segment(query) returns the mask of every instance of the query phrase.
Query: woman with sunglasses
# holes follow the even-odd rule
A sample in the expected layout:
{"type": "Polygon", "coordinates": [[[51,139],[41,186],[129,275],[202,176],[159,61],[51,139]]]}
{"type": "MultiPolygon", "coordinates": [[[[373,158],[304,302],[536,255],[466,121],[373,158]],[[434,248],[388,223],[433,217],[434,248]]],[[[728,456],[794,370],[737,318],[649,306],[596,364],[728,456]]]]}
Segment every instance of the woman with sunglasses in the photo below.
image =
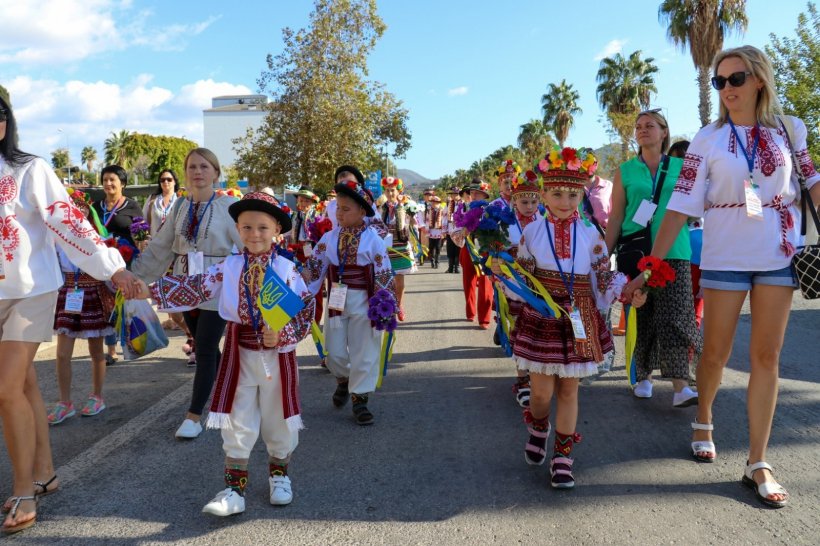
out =
{"type": "Polygon", "coordinates": [[[58,491],[59,482],[54,472],[45,408],[38,384],[33,361],[40,343],[51,340],[58,290],[63,283],[56,251],[58,245],[81,270],[97,279],[111,280],[128,296],[135,295],[133,284],[139,281],[125,269],[125,263],[117,250],[106,246],[98,234],[72,202],[61,182],[43,159],[19,150],[16,124],[7,89],[0,85],[0,228],[4,250],[0,255],[0,414],[5,442],[13,470],[12,496],[3,505],[4,519],[1,530],[7,534],[17,532],[36,524],[37,497],[58,491]]]}
{"type": "MultiPolygon", "coordinates": [[[[640,112],[635,123],[635,137],[639,146],[638,156],[620,165],[613,178],[612,204],[606,232],[607,246],[618,254],[618,270],[632,278],[642,277],[637,270],[637,262],[651,247],[651,240],[655,238],[683,164],[683,160],[665,155],[669,147],[670,135],[667,121],[659,110],[640,112]],[[645,237],[645,247],[636,244],[636,238],[645,237]]],[[[662,377],[671,379],[673,388],[672,406],[683,407],[698,403],[698,395],[689,386],[693,360],[701,349],[702,340],[696,324],[692,297],[690,263],[691,251],[687,229],[679,229],[666,259],[676,273],[676,280],[665,288],[652,294],[645,305],[637,310],[637,341],[634,353],[635,379],[634,396],[643,399],[651,398],[653,393],[652,371],[659,369],[662,377]]]]}
{"type": "MultiPolygon", "coordinates": [[[[712,462],[717,458],[713,438],[713,403],[730,355],[742,305],[749,293],[751,319],[749,384],[746,390],[750,445],[743,483],[753,488],[759,501],[774,508],[786,505],[789,494],[777,481],[765,459],[777,399],[779,357],[796,285],[791,262],[799,238],[800,210],[796,203],[801,191],[791,176],[796,167],[805,177],[814,203],[820,202],[820,178],[807,151],[805,123],[795,117],[783,116],[776,96],[772,64],[763,52],[749,45],[720,52],[715,58],[712,83],[720,97],[719,120],[701,129],[691,141],[680,177],[653,249],[653,255],[662,258],[687,218],[705,216],[701,262],[701,285],[704,290],[704,350],[697,368],[697,381],[700,398],[691,454],[700,462],[712,462]],[[794,146],[800,165],[793,165],[791,147],[794,146]]],[[[640,286],[640,278],[629,289],[640,286]]]]}
{"type": "MultiPolygon", "coordinates": [[[[146,202],[143,208],[143,217],[150,227],[149,235],[153,238],[165,222],[177,201],[177,193],[179,189],[178,179],[174,171],[166,168],[159,173],[156,191],[146,202]]],[[[193,336],[185,323],[182,313],[168,313],[169,320],[162,324],[164,328],[169,329],[176,327],[186,334],[187,340],[183,350],[188,358],[188,365],[193,368],[196,364],[193,336]]],[[[137,244],[141,246],[140,250],[144,250],[147,241],[137,244]]]]}

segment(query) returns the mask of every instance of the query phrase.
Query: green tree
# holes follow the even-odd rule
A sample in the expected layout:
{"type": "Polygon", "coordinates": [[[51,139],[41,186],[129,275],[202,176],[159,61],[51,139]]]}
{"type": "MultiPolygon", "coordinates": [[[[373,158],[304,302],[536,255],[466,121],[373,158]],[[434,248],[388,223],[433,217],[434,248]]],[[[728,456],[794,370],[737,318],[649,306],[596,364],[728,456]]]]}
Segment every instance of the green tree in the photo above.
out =
{"type": "Polygon", "coordinates": [[[643,109],[647,109],[651,101],[651,94],[657,92],[653,75],[659,71],[652,57],[642,59],[640,49],[625,57],[619,53],[602,60],[596,77],[598,84],[596,91],[598,101],[614,131],[621,139],[622,160],[627,160],[629,145],[634,129],[635,116],[643,109]]]}
{"type": "Polygon", "coordinates": [[[136,133],[130,133],[123,147],[123,153],[129,158],[129,166],[128,170],[138,175],[149,184],[153,182],[153,178],[163,169],[172,169],[182,177],[184,170],[184,159],[188,152],[198,146],[196,142],[183,138],[167,136],[158,136],[136,133]]]}
{"type": "Polygon", "coordinates": [[[808,14],[802,12],[798,17],[798,25],[796,29],[796,38],[780,38],[770,33],[771,44],[765,48],[774,65],[775,80],[779,97],[785,112],[798,117],[806,124],[808,131],[807,140],[809,153],[816,163],[820,158],[820,88],[820,17],[816,4],[808,3],[808,14]]]}
{"type": "Polygon", "coordinates": [[[533,119],[528,122],[520,126],[517,142],[519,148],[523,154],[527,168],[533,165],[544,156],[547,151],[551,149],[554,142],[548,132],[548,130],[543,121],[537,119],[533,119]]]}
{"type": "MultiPolygon", "coordinates": [[[[97,152],[95,148],[91,146],[84,146],[81,152],[81,160],[86,166],[88,172],[90,173],[94,172],[93,169],[94,162],[97,160],[97,152]]],[[[96,174],[93,181],[96,182],[96,174]]]]}
{"type": "Polygon", "coordinates": [[[69,164],[69,154],[67,148],[59,148],[51,152],[52,159],[51,157],[52,167],[56,170],[66,170],[69,164]]]}
{"type": "Polygon", "coordinates": [[[723,49],[724,37],[732,31],[742,34],[746,31],[749,21],[745,12],[746,0],[664,0],[659,8],[658,15],[660,21],[667,26],[667,37],[676,46],[684,51],[688,48],[698,73],[697,79],[699,90],[699,114],[702,127],[710,123],[712,112],[710,79],[711,81],[711,64],[716,54],[723,49]]]}
{"type": "Polygon", "coordinates": [[[297,31],[287,28],[282,29],[284,48],[280,55],[267,55],[267,66],[258,81],[260,92],[271,94],[266,117],[258,131],[249,139],[240,139],[236,142],[238,157],[236,164],[241,174],[248,177],[250,183],[281,184],[285,182],[310,185],[319,191],[331,188],[334,169],[342,163],[355,163],[364,171],[380,166],[380,149],[392,149],[391,157],[402,158],[410,146],[410,133],[407,127],[407,111],[399,100],[382,84],[368,79],[367,58],[387,27],[378,14],[375,0],[315,0],[308,28],[297,31]]]}
{"type": "Polygon", "coordinates": [[[111,132],[111,136],[104,141],[104,156],[106,165],[116,164],[127,170],[131,159],[127,154],[125,147],[131,134],[128,130],[121,130],[117,133],[111,132]]]}
{"type": "Polygon", "coordinates": [[[552,131],[558,141],[559,146],[563,148],[565,142],[574,123],[574,116],[583,113],[578,105],[579,95],[571,84],[567,84],[566,80],[562,80],[560,84],[549,84],[548,92],[541,97],[543,116],[543,123],[546,128],[552,131]]]}

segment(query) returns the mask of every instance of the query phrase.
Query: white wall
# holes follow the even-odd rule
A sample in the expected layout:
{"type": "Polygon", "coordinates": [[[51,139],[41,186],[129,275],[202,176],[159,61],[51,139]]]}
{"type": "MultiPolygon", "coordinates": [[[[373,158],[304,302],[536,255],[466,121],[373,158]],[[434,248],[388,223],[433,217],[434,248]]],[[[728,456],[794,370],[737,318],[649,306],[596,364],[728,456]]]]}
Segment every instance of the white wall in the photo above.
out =
{"type": "Polygon", "coordinates": [[[245,110],[243,111],[211,112],[203,112],[204,118],[204,146],[214,152],[222,165],[226,167],[234,163],[236,159],[236,154],[233,149],[232,139],[244,137],[248,126],[256,129],[260,126],[265,115],[265,110],[245,110]]]}

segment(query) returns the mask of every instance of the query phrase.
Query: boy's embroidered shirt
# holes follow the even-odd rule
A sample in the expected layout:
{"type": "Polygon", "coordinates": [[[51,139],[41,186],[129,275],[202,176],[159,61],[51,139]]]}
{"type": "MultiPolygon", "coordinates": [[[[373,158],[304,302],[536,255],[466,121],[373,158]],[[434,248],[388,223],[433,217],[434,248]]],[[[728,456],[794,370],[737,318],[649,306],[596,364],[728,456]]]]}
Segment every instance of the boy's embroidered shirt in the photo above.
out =
{"type": "Polygon", "coordinates": [[[334,266],[339,267],[339,259],[345,259],[346,249],[351,248],[347,253],[346,263],[361,266],[372,265],[374,274],[374,287],[376,291],[380,289],[387,289],[395,296],[395,287],[392,270],[385,243],[374,229],[366,226],[361,226],[357,228],[336,228],[324,235],[316,246],[314,253],[304,266],[302,273],[311,293],[316,294],[321,288],[329,267],[334,266]]]}
{"type": "MultiPolygon", "coordinates": [[[[247,326],[253,326],[253,321],[244,290],[250,275],[245,275],[245,255],[234,255],[210,267],[205,274],[189,276],[165,276],[151,286],[151,296],[157,301],[159,309],[170,312],[184,311],[196,308],[208,301],[217,301],[220,316],[226,320],[247,326]]],[[[261,270],[263,278],[265,267],[269,262],[275,273],[307,304],[280,332],[280,340],[276,348],[279,352],[290,352],[309,332],[315,309],[315,302],[304,281],[292,261],[272,253],[249,256],[249,270],[261,270]]],[[[257,318],[260,314],[255,302],[260,288],[255,279],[251,279],[257,286],[251,289],[251,299],[257,318]]]]}
{"type": "Polygon", "coordinates": [[[510,245],[510,250],[515,250],[517,253],[517,246],[521,240],[522,231],[526,226],[542,217],[536,213],[529,217],[523,217],[518,212],[514,212],[518,221],[518,225],[514,223],[508,226],[508,238],[510,245]]]}
{"type": "MultiPolygon", "coordinates": [[[[626,276],[612,269],[605,242],[594,226],[587,226],[574,215],[570,220],[560,222],[559,229],[555,229],[555,224],[543,219],[532,222],[525,228],[520,241],[516,261],[531,274],[536,269],[558,271],[558,263],[566,276],[572,271],[577,275],[589,275],[597,307],[605,310],[618,298],[627,281],[626,276]],[[558,255],[557,263],[547,237],[553,237],[553,245],[558,255]],[[572,257],[572,247],[574,243],[576,247],[574,261],[572,257]],[[559,244],[564,251],[558,252],[559,244]],[[573,243],[573,235],[578,238],[573,243]]],[[[520,299],[516,294],[505,290],[508,296],[514,299],[520,299]]]]}
{"type": "Polygon", "coordinates": [[[18,167],[13,167],[0,159],[0,244],[5,278],[0,281],[0,299],[19,299],[57,290],[63,283],[60,267],[54,248],[56,243],[81,270],[98,279],[107,280],[118,270],[126,265],[117,249],[106,247],[100,236],[74,204],[60,181],[43,159],[36,158],[18,167]]]}

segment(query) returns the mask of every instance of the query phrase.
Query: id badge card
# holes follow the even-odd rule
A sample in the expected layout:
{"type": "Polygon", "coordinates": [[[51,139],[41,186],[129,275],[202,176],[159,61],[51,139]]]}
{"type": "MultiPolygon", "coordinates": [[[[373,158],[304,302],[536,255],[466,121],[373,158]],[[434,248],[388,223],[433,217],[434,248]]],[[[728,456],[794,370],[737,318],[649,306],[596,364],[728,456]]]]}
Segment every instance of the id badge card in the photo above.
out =
{"type": "Polygon", "coordinates": [[[204,256],[203,252],[199,251],[192,252],[188,252],[188,270],[187,275],[199,275],[204,273],[204,256]]]}
{"type": "Polygon", "coordinates": [[[312,257],[313,253],[312,248],[312,244],[309,242],[305,242],[307,243],[304,243],[303,251],[306,258],[312,257]]]}
{"type": "Polygon", "coordinates": [[[343,312],[344,310],[348,286],[341,283],[333,283],[329,297],[328,308],[335,311],[343,312]]]}
{"type": "Polygon", "coordinates": [[[756,220],[763,220],[763,209],[761,201],[756,191],[749,180],[745,180],[744,183],[745,190],[746,210],[747,216],[756,220]]]}
{"type": "Polygon", "coordinates": [[[583,322],[581,318],[580,313],[577,309],[574,308],[570,311],[569,316],[572,326],[575,339],[583,340],[587,339],[583,322]]]}
{"type": "Polygon", "coordinates": [[[647,226],[651,220],[658,206],[654,202],[646,200],[642,200],[632,219],[633,222],[642,226],[647,226]]]}
{"type": "Polygon", "coordinates": [[[65,311],[69,313],[81,313],[83,308],[84,294],[84,290],[78,289],[71,289],[66,292],[65,311]]]}

